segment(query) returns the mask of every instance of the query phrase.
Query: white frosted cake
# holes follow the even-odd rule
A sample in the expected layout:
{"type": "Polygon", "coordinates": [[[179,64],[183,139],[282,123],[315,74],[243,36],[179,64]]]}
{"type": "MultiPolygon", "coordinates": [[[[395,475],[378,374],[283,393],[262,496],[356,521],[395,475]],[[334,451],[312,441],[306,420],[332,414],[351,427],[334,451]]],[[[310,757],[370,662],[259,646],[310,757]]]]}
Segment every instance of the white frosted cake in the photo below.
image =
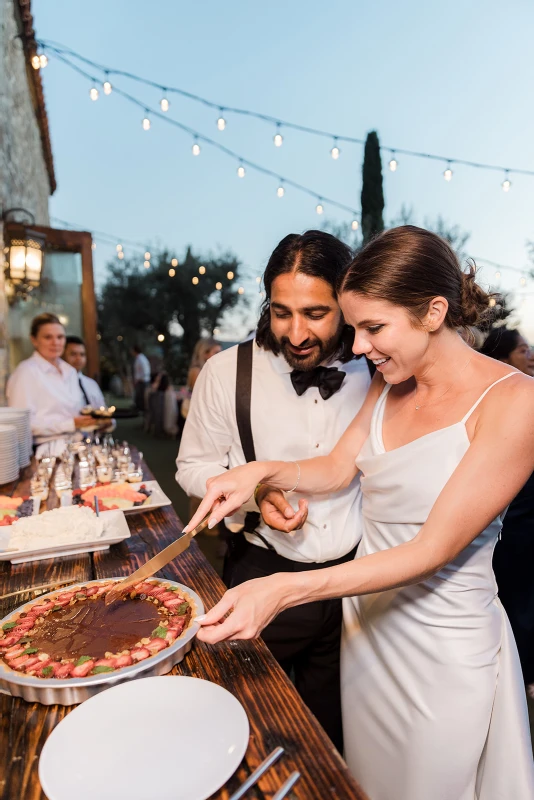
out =
{"type": "Polygon", "coordinates": [[[21,550],[40,549],[51,545],[70,544],[96,541],[104,535],[104,527],[102,522],[89,507],[69,506],[51,510],[35,516],[22,518],[13,523],[10,527],[9,547],[21,550]]]}

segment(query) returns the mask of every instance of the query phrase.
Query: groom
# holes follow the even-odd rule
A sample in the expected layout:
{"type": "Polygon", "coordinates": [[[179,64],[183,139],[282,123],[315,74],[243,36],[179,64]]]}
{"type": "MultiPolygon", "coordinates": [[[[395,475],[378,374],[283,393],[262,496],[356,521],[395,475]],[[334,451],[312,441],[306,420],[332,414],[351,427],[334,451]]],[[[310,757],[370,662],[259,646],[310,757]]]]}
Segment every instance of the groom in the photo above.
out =
{"type": "MultiPolygon", "coordinates": [[[[291,234],[282,240],[271,255],[264,274],[266,297],[254,339],[216,355],[206,364],[196,382],[177,460],[177,480],[188,495],[204,496],[207,479],[247,461],[275,459],[298,460],[329,453],[361,407],[371,379],[365,359],[354,359],[352,352],[353,331],[344,323],[335,293],[336,282],[351,258],[350,249],[327,232],[309,231],[301,235],[291,234]]],[[[279,572],[295,572],[331,566],[353,559],[361,535],[360,494],[359,478],[346,489],[333,495],[303,496],[297,507],[294,496],[260,487],[257,495],[263,520],[254,501],[248,503],[240,520],[226,520],[234,533],[226,561],[224,580],[231,587],[251,579],[279,572]]],[[[342,739],[339,666],[342,615],[341,600],[325,600],[285,610],[262,632],[262,637],[338,749],[342,752],[342,739]]]]}

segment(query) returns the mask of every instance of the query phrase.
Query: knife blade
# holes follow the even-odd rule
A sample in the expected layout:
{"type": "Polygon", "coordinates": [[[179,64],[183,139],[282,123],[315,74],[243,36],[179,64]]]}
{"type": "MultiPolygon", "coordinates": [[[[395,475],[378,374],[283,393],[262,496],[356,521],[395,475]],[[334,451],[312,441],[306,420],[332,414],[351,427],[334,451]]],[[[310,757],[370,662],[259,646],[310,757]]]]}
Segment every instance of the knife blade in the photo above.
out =
{"type": "Polygon", "coordinates": [[[207,527],[211,515],[211,511],[196,527],[181,537],[165,548],[125,579],[119,582],[109,591],[105,594],[105,604],[108,605],[118,599],[132,586],[153,575],[188,548],[194,536],[207,527]]]}

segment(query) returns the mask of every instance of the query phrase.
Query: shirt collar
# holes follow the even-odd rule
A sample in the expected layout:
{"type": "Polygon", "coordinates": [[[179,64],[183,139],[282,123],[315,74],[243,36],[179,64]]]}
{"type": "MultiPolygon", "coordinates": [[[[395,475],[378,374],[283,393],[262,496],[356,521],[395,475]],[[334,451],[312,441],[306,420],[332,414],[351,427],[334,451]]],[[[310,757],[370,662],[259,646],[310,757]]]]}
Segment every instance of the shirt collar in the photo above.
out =
{"type": "MultiPolygon", "coordinates": [[[[39,368],[44,372],[58,373],[56,367],[44,358],[35,350],[32,356],[39,368]]],[[[63,377],[73,368],[62,359],[60,357],[58,366],[60,370],[63,377]]]]}

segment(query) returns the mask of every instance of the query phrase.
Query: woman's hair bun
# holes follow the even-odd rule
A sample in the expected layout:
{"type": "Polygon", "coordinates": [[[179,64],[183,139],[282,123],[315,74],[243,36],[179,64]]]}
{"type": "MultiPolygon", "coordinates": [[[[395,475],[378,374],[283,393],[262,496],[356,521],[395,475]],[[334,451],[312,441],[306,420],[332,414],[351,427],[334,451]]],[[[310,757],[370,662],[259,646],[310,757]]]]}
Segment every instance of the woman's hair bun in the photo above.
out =
{"type": "Polygon", "coordinates": [[[469,261],[468,266],[469,272],[462,272],[461,307],[461,314],[462,318],[461,323],[465,326],[476,325],[491,313],[491,295],[486,292],[476,281],[476,266],[473,261],[469,261]]]}

